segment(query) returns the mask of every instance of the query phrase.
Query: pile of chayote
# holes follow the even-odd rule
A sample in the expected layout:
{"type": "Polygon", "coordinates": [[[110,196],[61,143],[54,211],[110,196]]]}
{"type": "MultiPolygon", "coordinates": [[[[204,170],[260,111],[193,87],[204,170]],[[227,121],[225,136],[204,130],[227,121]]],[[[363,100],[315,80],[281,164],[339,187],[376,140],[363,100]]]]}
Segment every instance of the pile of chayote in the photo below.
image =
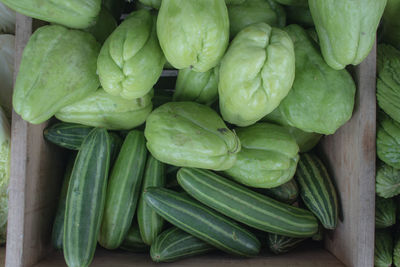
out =
{"type": "MultiPolygon", "coordinates": [[[[14,89],[13,105],[16,112],[25,120],[34,124],[42,123],[54,116],[59,120],[115,130],[128,130],[145,124],[144,131],[148,149],[155,158],[170,165],[211,169],[250,187],[271,188],[279,186],[291,180],[296,170],[299,154],[313,149],[323,135],[332,134],[352,117],[356,86],[345,65],[360,63],[369,53],[387,0],[353,0],[153,0],[126,1],[122,0],[0,0],[11,8],[23,14],[52,23],[34,32],[25,49],[14,89]],[[178,73],[174,91],[171,85],[171,73],[178,73]],[[168,69],[163,77],[163,69],[168,69]]],[[[398,106],[390,95],[396,92],[399,83],[390,74],[393,70],[385,70],[396,65],[399,56],[388,48],[382,48],[380,53],[394,62],[388,67],[382,63],[380,77],[382,85],[378,97],[389,114],[396,119],[398,106]]],[[[387,119],[382,120],[382,145],[391,144],[386,136],[396,136],[397,124],[387,119]]],[[[398,160],[381,147],[381,155],[392,163],[398,160]]]]}

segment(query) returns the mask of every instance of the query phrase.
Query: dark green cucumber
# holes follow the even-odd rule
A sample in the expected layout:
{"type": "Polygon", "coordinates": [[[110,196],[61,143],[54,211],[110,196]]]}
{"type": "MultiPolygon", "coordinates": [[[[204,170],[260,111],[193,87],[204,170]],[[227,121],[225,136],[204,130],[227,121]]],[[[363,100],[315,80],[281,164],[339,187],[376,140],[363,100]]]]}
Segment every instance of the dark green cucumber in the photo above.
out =
{"type": "Polygon", "coordinates": [[[299,244],[305,240],[307,239],[303,238],[295,238],[274,234],[270,233],[268,236],[268,244],[270,251],[271,251],[275,254],[279,254],[286,253],[298,246],[299,244]]]}
{"type": "Polygon", "coordinates": [[[71,267],[80,266],[89,266],[92,260],[95,251],[103,213],[106,195],[107,181],[109,170],[111,149],[110,148],[110,140],[107,131],[102,128],[95,128],[85,138],[79,151],[72,171],[67,195],[64,225],[64,232],[63,249],[64,255],[67,265],[71,267]]]}
{"type": "Polygon", "coordinates": [[[294,203],[297,200],[299,192],[297,184],[295,180],[291,178],[291,180],[277,187],[268,189],[265,190],[265,193],[269,196],[279,201],[284,202],[290,204],[294,203]]]}
{"type": "Polygon", "coordinates": [[[143,197],[143,192],[145,192],[148,187],[163,187],[165,184],[165,164],[161,162],[156,159],[150,154],[147,160],[145,172],[143,180],[142,193],[139,201],[137,213],[138,222],[139,228],[143,242],[149,245],[151,245],[157,236],[161,233],[164,222],[163,218],[156,213],[145,201],[143,197]]]}
{"type": "Polygon", "coordinates": [[[260,249],[260,242],[253,234],[227,218],[187,196],[164,188],[148,188],[144,195],[145,200],[151,207],[155,209],[157,213],[172,224],[192,235],[210,244],[219,249],[228,253],[244,256],[253,256],[258,254],[260,249]]]}
{"type": "Polygon", "coordinates": [[[300,154],[300,158],[295,176],[300,188],[300,195],[304,203],[315,215],[326,229],[336,229],[338,218],[338,197],[335,188],[325,167],[321,161],[315,155],[308,153],[300,154]]]}
{"type": "Polygon", "coordinates": [[[178,181],[182,188],[192,196],[204,204],[233,219],[247,225],[260,230],[292,237],[309,237],[316,233],[318,229],[318,223],[316,218],[311,212],[283,203],[277,201],[264,195],[257,193],[247,188],[232,181],[222,177],[210,171],[206,170],[190,168],[181,168],[178,172],[177,177],[178,181]]]}
{"type": "Polygon", "coordinates": [[[109,132],[110,139],[111,143],[111,163],[113,163],[116,159],[120,151],[123,141],[123,140],[117,133],[113,132],[109,132]]]}
{"type": "Polygon", "coordinates": [[[138,224],[135,222],[131,227],[126,235],[124,240],[120,247],[121,249],[132,252],[148,252],[150,248],[150,246],[149,246],[143,242],[139,229],[138,224]]]}
{"type": "Polygon", "coordinates": [[[52,243],[55,248],[61,250],[63,247],[64,224],[65,211],[66,205],[66,201],[69,183],[76,156],[75,152],[74,154],[69,157],[68,161],[63,180],[63,182],[58,205],[52,230],[52,243]]]}
{"type": "Polygon", "coordinates": [[[75,150],[79,150],[84,139],[89,133],[93,128],[88,126],[77,124],[70,123],[66,123],[62,122],[63,123],[57,123],[47,128],[43,132],[45,139],[57,145],[68,149],[75,150]]]}
{"type": "Polygon", "coordinates": [[[176,227],[173,227],[161,233],[155,240],[151,247],[150,251],[150,255],[153,261],[158,262],[173,262],[182,259],[197,255],[203,254],[209,251],[215,250],[215,248],[207,243],[187,233],[176,227]]]}
{"type": "Polygon", "coordinates": [[[396,202],[394,198],[389,198],[387,199],[376,196],[375,215],[375,227],[378,228],[386,228],[391,226],[395,224],[396,222],[396,202]]]}
{"type": "Polygon", "coordinates": [[[147,151],[145,145],[145,140],[143,132],[132,129],[126,137],[122,146],[119,154],[111,172],[107,189],[107,194],[105,208],[99,236],[99,241],[100,245],[108,249],[117,249],[121,244],[132,223],[136,208],[140,192],[147,155],[147,151]]]}
{"type": "Polygon", "coordinates": [[[374,259],[375,267],[387,267],[392,265],[393,251],[393,240],[392,235],[389,229],[377,229],[375,232],[375,244],[374,259]]]}

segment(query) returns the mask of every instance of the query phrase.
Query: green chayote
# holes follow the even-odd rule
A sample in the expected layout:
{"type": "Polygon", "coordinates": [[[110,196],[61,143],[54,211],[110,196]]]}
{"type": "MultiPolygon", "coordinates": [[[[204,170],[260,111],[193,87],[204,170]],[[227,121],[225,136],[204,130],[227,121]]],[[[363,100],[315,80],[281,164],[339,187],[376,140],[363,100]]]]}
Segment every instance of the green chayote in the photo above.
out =
{"type": "Polygon", "coordinates": [[[294,176],[299,158],[299,148],[295,140],[285,128],[277,125],[265,123],[258,123],[248,127],[235,129],[240,140],[242,148],[238,154],[236,162],[233,167],[223,172],[236,181],[248,186],[260,188],[273,188],[288,182],[294,176]]]}
{"type": "Polygon", "coordinates": [[[383,15],[383,40],[384,42],[392,45],[398,49],[400,49],[400,21],[398,17],[400,13],[400,0],[387,0],[387,4],[383,15]]]}
{"type": "Polygon", "coordinates": [[[157,22],[157,32],[161,47],[168,61],[177,69],[190,68],[198,72],[205,72],[216,66],[221,59],[228,45],[229,37],[229,21],[227,9],[224,0],[203,0],[199,1],[187,0],[163,0],[159,12],[157,22]]]}
{"type": "Polygon", "coordinates": [[[400,123],[398,123],[382,112],[380,112],[378,117],[377,140],[377,154],[380,160],[393,167],[400,170],[400,123]]]}
{"type": "Polygon", "coordinates": [[[346,70],[335,70],[328,66],[323,59],[320,53],[314,46],[310,38],[304,29],[297,25],[289,25],[285,29],[293,40],[296,59],[296,76],[292,88],[287,96],[281,103],[278,110],[289,125],[300,129],[307,132],[313,132],[323,134],[332,134],[341,126],[351,118],[354,105],[354,98],[356,89],[355,84],[350,75],[346,70]]]}
{"type": "Polygon", "coordinates": [[[159,9],[161,5],[161,0],[138,0],[143,4],[149,6],[153,8],[159,9]]]}
{"type": "Polygon", "coordinates": [[[376,182],[376,194],[381,197],[386,198],[390,198],[400,194],[400,170],[392,167],[382,162],[377,163],[376,182]]]}
{"type": "Polygon", "coordinates": [[[93,35],[99,43],[103,44],[105,41],[109,36],[115,29],[117,27],[117,23],[115,19],[111,14],[106,8],[102,8],[102,9],[99,14],[96,24],[86,29],[85,30],[93,35]]]}
{"type": "Polygon", "coordinates": [[[102,48],[97,62],[98,72],[102,86],[107,93],[114,95],[118,95],[127,99],[133,99],[141,97],[148,93],[161,75],[165,60],[157,39],[155,25],[156,17],[148,10],[143,9],[132,13],[124,22],[123,21],[105,42],[102,48]]]}
{"type": "Polygon", "coordinates": [[[102,127],[113,130],[126,130],[131,129],[144,123],[147,117],[150,113],[152,109],[152,104],[151,99],[153,95],[152,91],[148,94],[140,98],[130,100],[124,99],[118,96],[114,96],[110,95],[101,88],[80,101],[65,107],[58,111],[55,115],[60,121],[75,123],[96,127],[102,127]]]}
{"type": "Polygon", "coordinates": [[[374,261],[374,266],[377,267],[383,267],[392,266],[393,254],[393,236],[391,232],[391,229],[376,229],[375,232],[375,238],[374,261]]]}
{"type": "Polygon", "coordinates": [[[239,32],[246,27],[256,23],[264,22],[274,27],[281,27],[285,26],[286,21],[286,17],[284,9],[278,4],[272,0],[245,0],[242,4],[238,5],[228,5],[228,10],[230,26],[230,34],[231,40],[239,32]]]}
{"type": "Polygon", "coordinates": [[[241,4],[247,0],[225,0],[226,4],[229,5],[234,5],[241,4]]]}
{"type": "Polygon", "coordinates": [[[275,109],[286,96],[290,90],[295,76],[295,57],[293,43],[291,39],[287,33],[280,29],[271,27],[264,23],[258,23],[250,26],[244,29],[235,37],[230,46],[221,63],[219,84],[218,88],[219,92],[219,102],[222,116],[226,121],[239,126],[247,126],[253,124],[275,109]]]}
{"type": "Polygon", "coordinates": [[[72,28],[83,29],[95,24],[96,20],[101,8],[101,0],[27,0],[0,0],[6,5],[17,12],[30,17],[66,26],[72,28]]]}
{"type": "Polygon", "coordinates": [[[308,0],[275,0],[277,3],[290,6],[308,6],[308,0]]]}
{"type": "Polygon", "coordinates": [[[224,122],[214,110],[207,106],[192,102],[169,102],[154,110],[149,116],[146,121],[145,136],[147,140],[147,148],[155,158],[162,162],[177,166],[186,167],[203,168],[215,170],[225,170],[231,168],[235,162],[237,153],[241,150],[240,141],[234,132],[228,129],[224,122]]]}
{"type": "Polygon", "coordinates": [[[375,228],[386,228],[391,226],[395,224],[396,222],[396,202],[394,198],[387,198],[387,199],[376,196],[375,207],[375,228]]]}
{"type": "Polygon", "coordinates": [[[386,0],[322,0],[309,0],[309,6],[316,28],[320,42],[322,54],[328,65],[335,69],[343,69],[350,64],[356,65],[362,62],[367,56],[371,50],[374,43],[377,29],[386,4],[386,0]]]}
{"type": "Polygon", "coordinates": [[[96,91],[99,85],[99,81],[96,72],[96,62],[100,47],[92,35],[88,33],[75,30],[70,30],[62,26],[53,25],[39,28],[31,37],[24,51],[19,72],[14,89],[13,100],[13,106],[16,112],[25,120],[31,123],[36,124],[42,123],[54,115],[58,110],[83,98],[92,92],[96,91]]]}
{"type": "Polygon", "coordinates": [[[192,101],[203,104],[210,105],[218,98],[218,90],[219,70],[219,66],[218,66],[206,72],[196,72],[190,69],[191,68],[179,70],[174,93],[173,98],[174,101],[192,101]]]}

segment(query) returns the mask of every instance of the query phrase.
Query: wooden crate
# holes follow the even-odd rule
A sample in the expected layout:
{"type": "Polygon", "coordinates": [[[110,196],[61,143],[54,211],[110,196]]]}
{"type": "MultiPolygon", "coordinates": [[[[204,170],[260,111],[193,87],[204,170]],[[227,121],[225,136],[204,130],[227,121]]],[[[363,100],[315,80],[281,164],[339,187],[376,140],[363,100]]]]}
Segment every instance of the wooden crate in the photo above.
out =
{"type": "MultiPolygon", "coordinates": [[[[324,138],[320,146],[320,151],[332,174],[340,194],[342,216],[337,229],[326,234],[324,248],[313,246],[307,246],[288,254],[280,256],[265,255],[249,259],[236,258],[221,254],[211,254],[174,263],[173,266],[301,266],[325,267],[346,265],[364,267],[373,266],[374,240],[375,150],[376,101],[375,96],[376,48],[361,65],[355,67],[354,76],[358,86],[355,109],[353,118],[335,134],[324,138]]],[[[51,249],[50,239],[52,224],[63,171],[64,159],[61,151],[43,140],[42,131],[46,124],[30,125],[14,113],[12,127],[12,148],[9,221],[6,260],[6,267],[33,266],[65,266],[62,254],[51,249]]],[[[92,266],[154,266],[146,254],[135,254],[119,251],[111,252],[100,249],[97,252],[92,266]]],[[[17,14],[16,49],[16,70],[18,70],[22,52],[32,32],[32,19],[17,14]]]]}

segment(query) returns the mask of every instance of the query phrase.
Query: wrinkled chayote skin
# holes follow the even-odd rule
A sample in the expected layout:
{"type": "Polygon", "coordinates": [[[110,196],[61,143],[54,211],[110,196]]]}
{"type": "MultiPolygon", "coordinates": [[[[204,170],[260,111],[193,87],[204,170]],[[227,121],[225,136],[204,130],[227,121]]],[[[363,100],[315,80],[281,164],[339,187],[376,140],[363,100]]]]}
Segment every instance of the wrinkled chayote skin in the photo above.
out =
{"type": "Polygon", "coordinates": [[[202,104],[210,105],[217,100],[218,96],[219,65],[218,66],[206,72],[196,72],[190,69],[191,68],[179,70],[174,93],[173,97],[173,101],[191,101],[196,102],[202,104]]]}
{"type": "Polygon", "coordinates": [[[390,198],[400,194],[400,170],[392,167],[382,162],[378,162],[377,166],[376,181],[376,194],[381,197],[386,198],[390,198]]]}
{"type": "Polygon", "coordinates": [[[220,61],[228,45],[229,37],[229,21],[227,9],[224,0],[163,0],[159,12],[157,22],[157,33],[161,47],[168,61],[177,69],[191,68],[195,71],[200,72],[205,72],[215,67],[220,61]]]}
{"type": "Polygon", "coordinates": [[[220,109],[224,120],[242,127],[253,124],[274,110],[286,96],[291,89],[295,75],[295,58],[293,44],[291,39],[287,33],[280,29],[271,27],[264,23],[258,23],[250,26],[244,29],[235,37],[230,46],[221,63],[219,84],[218,88],[220,109]]]}
{"type": "Polygon", "coordinates": [[[296,76],[292,88],[287,96],[281,103],[278,108],[281,115],[287,121],[289,125],[300,129],[307,132],[313,132],[323,134],[332,134],[341,126],[348,121],[351,117],[354,105],[354,98],[356,89],[355,84],[350,75],[346,70],[334,70],[326,64],[320,53],[314,46],[310,38],[304,29],[297,25],[289,25],[284,30],[289,33],[294,43],[296,59],[296,76]]]}
{"type": "Polygon", "coordinates": [[[400,51],[393,47],[389,45],[382,44],[378,46],[377,69],[377,99],[379,107],[384,111],[392,118],[400,123],[400,55],[400,51]]]}
{"type": "Polygon", "coordinates": [[[62,26],[53,25],[39,28],[31,37],[24,51],[13,94],[13,106],[16,112],[25,120],[31,123],[36,124],[42,123],[51,117],[60,109],[79,100],[96,91],[99,85],[99,81],[96,72],[96,62],[100,47],[92,35],[88,33],[75,30],[70,30],[62,26]]]}
{"type": "Polygon", "coordinates": [[[55,115],[60,121],[75,123],[96,127],[103,127],[112,130],[126,130],[131,129],[144,123],[147,117],[150,113],[152,109],[152,104],[151,100],[153,95],[153,91],[141,98],[130,100],[124,99],[118,96],[114,96],[110,95],[101,88],[80,101],[65,107],[58,111],[55,115]]]}
{"type": "Polygon", "coordinates": [[[286,22],[286,16],[283,7],[278,4],[272,0],[245,0],[242,4],[238,5],[228,5],[228,10],[230,26],[230,37],[232,40],[234,36],[243,29],[252,24],[263,22],[271,26],[276,27],[284,27],[286,22]]]}
{"type": "Polygon", "coordinates": [[[398,49],[400,49],[400,21],[398,15],[399,17],[400,11],[400,0],[387,0],[387,2],[385,10],[383,16],[383,40],[384,42],[392,45],[398,49]]]}
{"type": "Polygon", "coordinates": [[[64,1],[56,0],[0,0],[6,5],[17,12],[25,15],[31,17],[49,22],[63,25],[71,28],[82,29],[86,28],[95,24],[96,20],[101,8],[101,0],[62,0],[64,1]]]}
{"type": "Polygon", "coordinates": [[[250,187],[265,188],[273,188],[288,182],[294,176],[299,158],[299,148],[295,140],[285,128],[277,125],[266,123],[258,123],[248,127],[235,129],[241,142],[242,148],[238,154],[236,162],[232,168],[223,172],[234,180],[250,187]]]}
{"type": "Polygon", "coordinates": [[[117,27],[117,23],[115,19],[111,14],[106,8],[102,8],[98,17],[96,24],[84,30],[87,32],[91,33],[96,39],[99,43],[103,44],[105,41],[109,36],[115,29],[117,27]]]}
{"type": "Polygon", "coordinates": [[[192,102],[169,102],[154,110],[149,116],[146,121],[145,136],[147,140],[147,148],[155,158],[162,162],[172,165],[183,167],[205,168],[215,170],[225,170],[231,168],[235,162],[237,153],[241,150],[240,141],[234,132],[228,129],[224,122],[214,110],[207,106],[192,102]]]}
{"type": "Polygon", "coordinates": [[[377,152],[378,158],[387,164],[395,168],[400,169],[400,123],[398,123],[382,112],[380,112],[378,117],[377,140],[377,152]]]}
{"type": "Polygon", "coordinates": [[[367,56],[371,50],[375,40],[376,32],[386,4],[386,0],[350,0],[309,0],[309,6],[313,18],[320,42],[322,54],[328,65],[335,69],[344,69],[348,64],[356,65],[362,62],[367,56]]]}
{"type": "Polygon", "coordinates": [[[395,198],[382,198],[378,196],[376,196],[375,201],[375,228],[380,229],[389,227],[395,224],[396,222],[396,202],[395,198]]]}
{"type": "Polygon", "coordinates": [[[161,75],[163,67],[165,63],[165,59],[159,45],[156,34],[155,25],[156,17],[148,10],[143,9],[132,13],[124,22],[123,21],[105,42],[100,53],[97,64],[101,84],[105,91],[112,95],[118,95],[127,99],[133,99],[142,97],[148,93],[161,75]]]}

